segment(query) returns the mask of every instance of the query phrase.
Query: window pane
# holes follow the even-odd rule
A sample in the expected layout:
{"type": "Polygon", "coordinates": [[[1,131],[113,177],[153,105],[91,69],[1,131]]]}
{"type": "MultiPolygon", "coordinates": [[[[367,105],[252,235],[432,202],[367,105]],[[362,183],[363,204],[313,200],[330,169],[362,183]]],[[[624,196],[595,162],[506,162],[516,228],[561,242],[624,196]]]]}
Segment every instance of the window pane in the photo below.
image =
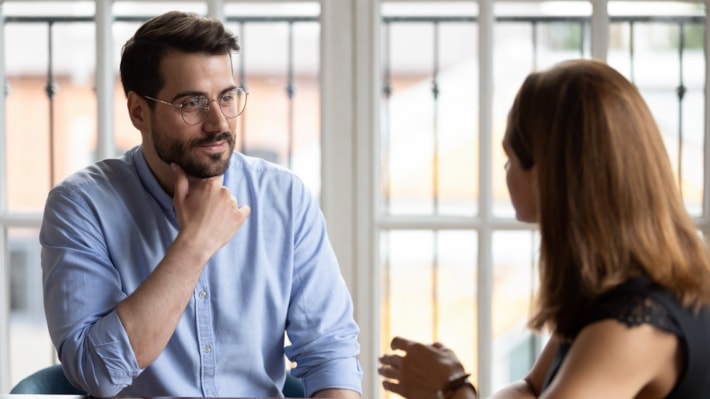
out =
{"type": "Polygon", "coordinates": [[[96,98],[93,90],[94,40],[94,29],[92,23],[80,22],[57,22],[51,25],[45,22],[23,23],[6,22],[6,37],[23,37],[21,41],[8,40],[7,45],[7,76],[9,91],[7,98],[7,147],[13,149],[7,153],[8,181],[8,206],[10,210],[42,210],[48,189],[69,174],[93,161],[94,155],[96,120],[96,98]],[[51,59],[49,49],[50,31],[52,46],[51,59]],[[28,46],[34,47],[35,51],[26,51],[28,46]]]}
{"type": "MultiPolygon", "coordinates": [[[[122,47],[141,25],[141,22],[115,21],[112,26],[113,42],[112,55],[116,76],[113,99],[114,144],[116,148],[116,155],[121,154],[141,143],[141,134],[133,125],[129,117],[126,104],[127,99],[121,82],[119,68],[121,57],[121,51],[122,47]]],[[[113,8],[117,15],[126,17],[138,15],[148,17],[155,15],[143,13],[141,8],[135,11],[124,10],[125,6],[119,7],[117,3],[113,8]],[[119,8],[122,11],[118,13],[119,8]]],[[[167,9],[158,12],[169,11],[167,9]]]]}
{"type": "Polygon", "coordinates": [[[173,10],[177,9],[182,11],[193,12],[203,15],[207,13],[207,5],[205,1],[180,1],[178,8],[174,2],[162,1],[126,1],[120,0],[113,3],[113,13],[117,16],[142,16],[149,17],[173,10]]]}
{"type": "Polygon", "coordinates": [[[34,229],[24,229],[14,228],[8,230],[10,277],[10,326],[9,330],[10,342],[10,381],[13,386],[23,378],[36,370],[52,364],[54,360],[54,349],[50,341],[43,309],[42,294],[42,273],[40,265],[40,249],[37,240],[38,231],[34,229]]]}
{"type": "Polygon", "coordinates": [[[477,332],[478,328],[477,317],[477,263],[477,246],[478,234],[473,231],[437,231],[434,236],[436,240],[436,253],[438,257],[437,270],[435,303],[438,308],[436,321],[438,328],[434,340],[444,343],[455,351],[467,370],[473,374],[472,382],[476,380],[477,370],[477,332]]]}
{"type": "Polygon", "coordinates": [[[472,231],[449,231],[402,230],[384,232],[380,235],[382,278],[381,324],[382,328],[381,351],[389,352],[389,343],[395,335],[425,342],[442,342],[455,351],[468,370],[472,372],[475,380],[477,365],[477,311],[477,275],[476,271],[477,257],[477,234],[472,231]]]}
{"type": "Polygon", "coordinates": [[[704,31],[705,11],[701,3],[661,2],[626,2],[616,1],[609,3],[609,12],[613,22],[611,26],[609,56],[609,63],[620,71],[636,84],[649,105],[662,133],[671,162],[681,187],[686,207],[693,217],[702,215],[705,116],[705,54],[704,49],[705,35],[704,31]]]}
{"type": "Polygon", "coordinates": [[[304,2],[286,3],[261,2],[227,4],[225,8],[229,28],[240,36],[241,51],[235,58],[235,71],[238,81],[246,87],[250,93],[247,108],[238,125],[238,139],[242,153],[262,157],[290,168],[303,179],[309,188],[317,195],[320,191],[320,89],[319,82],[320,60],[320,26],[318,20],[320,10],[318,2],[304,2]]]}
{"type": "Polygon", "coordinates": [[[498,231],[493,234],[493,252],[494,260],[492,317],[493,321],[493,379],[494,391],[499,389],[514,381],[524,378],[537,355],[539,348],[534,336],[526,326],[530,314],[531,302],[538,279],[536,265],[538,256],[539,238],[537,233],[530,231],[498,231]]]}
{"type": "Polygon", "coordinates": [[[384,212],[392,214],[421,214],[474,215],[477,210],[478,163],[477,28],[473,17],[476,10],[469,5],[455,4],[383,4],[383,64],[385,98],[381,144],[384,163],[382,172],[384,212]],[[438,19],[423,13],[427,11],[441,15],[438,19]]]}

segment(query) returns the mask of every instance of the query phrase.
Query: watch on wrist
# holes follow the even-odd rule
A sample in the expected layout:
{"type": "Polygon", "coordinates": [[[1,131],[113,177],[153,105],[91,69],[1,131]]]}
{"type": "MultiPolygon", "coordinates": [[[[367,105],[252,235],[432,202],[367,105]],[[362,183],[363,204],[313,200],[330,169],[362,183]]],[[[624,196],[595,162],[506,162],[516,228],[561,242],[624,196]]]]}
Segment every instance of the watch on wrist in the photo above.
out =
{"type": "Polygon", "coordinates": [[[478,393],[476,388],[469,380],[470,374],[463,374],[457,375],[451,377],[438,392],[439,399],[451,399],[457,391],[465,386],[467,386],[471,388],[476,396],[478,398],[478,393]]]}

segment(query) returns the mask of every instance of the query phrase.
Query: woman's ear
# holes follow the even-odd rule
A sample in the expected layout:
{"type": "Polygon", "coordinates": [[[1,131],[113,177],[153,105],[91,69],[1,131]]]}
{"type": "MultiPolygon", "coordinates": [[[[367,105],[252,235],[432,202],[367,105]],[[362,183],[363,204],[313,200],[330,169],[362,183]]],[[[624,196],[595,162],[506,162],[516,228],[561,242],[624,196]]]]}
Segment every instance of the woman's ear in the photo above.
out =
{"type": "Polygon", "coordinates": [[[146,128],[149,126],[149,111],[147,101],[143,97],[132,91],[130,91],[127,96],[127,105],[129,116],[134,127],[142,132],[146,128]]]}

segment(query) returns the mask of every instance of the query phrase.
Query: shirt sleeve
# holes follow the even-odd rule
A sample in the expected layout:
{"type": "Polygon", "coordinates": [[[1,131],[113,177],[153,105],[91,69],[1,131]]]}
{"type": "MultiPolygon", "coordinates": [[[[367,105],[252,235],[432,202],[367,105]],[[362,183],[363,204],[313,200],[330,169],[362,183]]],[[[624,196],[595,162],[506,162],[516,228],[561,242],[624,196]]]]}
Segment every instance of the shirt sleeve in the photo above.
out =
{"type": "Polygon", "coordinates": [[[114,396],[131,383],[140,371],[125,330],[116,312],[116,306],[127,296],[121,289],[120,278],[110,258],[96,213],[97,209],[81,198],[55,188],[50,194],[47,201],[40,233],[40,242],[42,246],[41,259],[43,274],[44,303],[49,332],[65,372],[72,383],[92,396],[103,397],[114,396]]]}
{"type": "Polygon", "coordinates": [[[362,373],[357,357],[359,353],[358,335],[359,329],[353,318],[353,306],[351,296],[343,278],[335,255],[327,236],[325,220],[316,202],[306,190],[302,190],[294,200],[303,204],[301,213],[295,213],[294,260],[294,280],[289,309],[287,332],[291,344],[286,348],[286,354],[289,359],[297,363],[292,375],[303,379],[307,397],[320,390],[331,388],[351,390],[362,393],[361,385],[362,373]]]}

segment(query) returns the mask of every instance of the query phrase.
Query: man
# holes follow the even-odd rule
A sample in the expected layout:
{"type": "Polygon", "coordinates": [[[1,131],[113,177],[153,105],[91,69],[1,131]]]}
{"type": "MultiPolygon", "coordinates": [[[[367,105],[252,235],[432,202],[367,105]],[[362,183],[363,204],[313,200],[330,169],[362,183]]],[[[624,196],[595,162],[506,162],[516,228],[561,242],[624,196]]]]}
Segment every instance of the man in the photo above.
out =
{"type": "Polygon", "coordinates": [[[292,373],[302,379],[308,396],[358,398],[361,391],[361,372],[357,357],[359,350],[351,300],[326,234],[325,222],[315,200],[296,176],[278,166],[234,152],[237,116],[243,111],[247,95],[235,85],[230,54],[239,50],[236,38],[218,21],[183,12],[170,12],[147,21],[124,46],[120,69],[131,122],[142,134],[142,144],[117,159],[103,160],[67,178],[48,194],[41,233],[45,307],[50,334],[69,381],[94,396],[169,396],[278,397],[285,377],[285,355],[297,365],[292,373]],[[290,342],[285,348],[285,332],[290,342]]]}

